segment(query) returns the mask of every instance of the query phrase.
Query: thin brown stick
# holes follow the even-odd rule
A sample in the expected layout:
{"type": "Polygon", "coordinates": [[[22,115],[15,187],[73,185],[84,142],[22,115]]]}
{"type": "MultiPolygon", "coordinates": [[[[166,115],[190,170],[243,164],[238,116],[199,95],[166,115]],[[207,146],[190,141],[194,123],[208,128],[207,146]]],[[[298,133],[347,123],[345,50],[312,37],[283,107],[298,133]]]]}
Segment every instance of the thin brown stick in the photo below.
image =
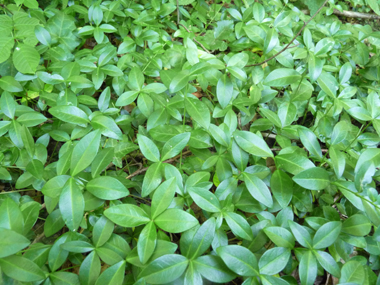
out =
{"type": "MultiPolygon", "coordinates": [[[[345,11],[347,10],[340,11],[335,9],[333,13],[334,14],[338,16],[341,16],[349,18],[353,18],[368,19],[380,19],[380,16],[376,14],[366,13],[351,11],[345,11]]],[[[302,11],[304,14],[309,15],[311,11],[307,10],[302,10],[302,11]]]]}
{"type": "MultiPolygon", "coordinates": [[[[202,47],[202,49],[208,53],[212,53],[206,49],[203,45],[204,44],[202,44],[194,38],[193,40],[202,47]]],[[[188,33],[192,33],[187,29],[187,27],[182,24],[178,24],[181,25],[188,33]]]]}
{"type": "Polygon", "coordinates": [[[280,51],[268,59],[256,64],[248,65],[245,67],[258,66],[259,66],[275,58],[289,48],[289,47],[296,39],[302,32],[306,27],[319,13],[329,0],[326,0],[313,16],[306,22],[305,22],[303,26],[300,30],[286,46],[280,51]]]}
{"type": "MultiPolygon", "coordinates": [[[[126,177],[126,179],[129,179],[133,177],[141,174],[147,171],[149,167],[145,167],[138,170],[126,177]]],[[[164,163],[171,163],[177,160],[181,155],[178,155],[174,157],[163,162],[164,163]]],[[[191,153],[191,151],[186,151],[182,153],[182,157],[183,156],[185,156],[191,153]]]]}

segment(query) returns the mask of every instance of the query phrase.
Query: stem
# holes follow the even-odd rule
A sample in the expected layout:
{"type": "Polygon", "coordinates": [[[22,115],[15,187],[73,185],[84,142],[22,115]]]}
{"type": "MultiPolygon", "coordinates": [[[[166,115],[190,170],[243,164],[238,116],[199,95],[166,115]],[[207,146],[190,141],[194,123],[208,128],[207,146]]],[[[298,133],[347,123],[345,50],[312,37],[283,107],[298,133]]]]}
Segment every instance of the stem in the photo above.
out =
{"type": "Polygon", "coordinates": [[[245,67],[257,66],[261,65],[275,58],[289,48],[289,47],[296,39],[302,32],[306,27],[319,13],[329,0],[326,0],[313,16],[306,22],[305,22],[303,26],[300,30],[286,46],[280,51],[268,59],[256,64],[248,65],[245,67]]]}
{"type": "Polygon", "coordinates": [[[344,151],[346,152],[348,148],[352,147],[351,146],[362,133],[368,128],[371,123],[371,120],[363,129],[363,124],[362,126],[354,139],[344,151]]]}

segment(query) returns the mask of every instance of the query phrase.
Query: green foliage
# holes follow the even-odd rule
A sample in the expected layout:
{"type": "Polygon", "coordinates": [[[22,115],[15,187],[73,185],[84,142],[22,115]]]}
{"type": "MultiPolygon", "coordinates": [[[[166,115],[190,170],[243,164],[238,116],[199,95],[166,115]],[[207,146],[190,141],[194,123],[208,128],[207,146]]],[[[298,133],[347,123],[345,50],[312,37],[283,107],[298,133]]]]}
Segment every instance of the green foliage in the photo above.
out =
{"type": "Polygon", "coordinates": [[[207,284],[211,283],[258,284],[327,284],[331,275],[342,284],[380,284],[380,198],[379,194],[380,162],[380,58],[380,33],[369,26],[344,24],[332,13],[350,5],[380,14],[378,1],[304,1],[313,14],[326,4],[314,18],[306,15],[292,1],[268,0],[205,1],[201,0],[105,1],[79,0],[63,1],[8,0],[0,3],[0,181],[0,284],[207,284]]]}

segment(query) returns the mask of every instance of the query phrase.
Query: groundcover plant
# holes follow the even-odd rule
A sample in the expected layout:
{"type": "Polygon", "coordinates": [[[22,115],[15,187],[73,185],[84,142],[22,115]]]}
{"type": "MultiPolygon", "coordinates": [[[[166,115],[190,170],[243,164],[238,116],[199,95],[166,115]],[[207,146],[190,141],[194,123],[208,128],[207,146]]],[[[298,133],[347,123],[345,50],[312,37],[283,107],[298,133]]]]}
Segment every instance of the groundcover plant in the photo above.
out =
{"type": "Polygon", "coordinates": [[[380,12],[378,1],[304,1],[309,10],[305,12],[295,2],[282,0],[195,1],[191,0],[119,0],[115,1],[71,0],[4,0],[0,5],[0,284],[215,284],[380,284],[380,198],[379,194],[380,140],[380,31],[355,19],[338,18],[339,12],[359,8],[375,19],[380,12]]]}

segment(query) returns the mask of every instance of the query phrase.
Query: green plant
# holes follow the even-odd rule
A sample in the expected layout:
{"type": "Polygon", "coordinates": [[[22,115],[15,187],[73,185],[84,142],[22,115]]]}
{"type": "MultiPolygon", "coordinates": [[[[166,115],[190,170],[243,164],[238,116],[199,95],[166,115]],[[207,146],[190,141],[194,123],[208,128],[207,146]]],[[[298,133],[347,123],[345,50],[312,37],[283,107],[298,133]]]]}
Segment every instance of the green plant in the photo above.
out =
{"type": "MultiPolygon", "coordinates": [[[[332,275],[342,284],[379,284],[380,254],[380,197],[378,191],[380,159],[380,135],[379,61],[380,33],[367,26],[344,24],[333,13],[334,0],[320,1],[312,17],[303,14],[292,2],[276,0],[195,1],[189,0],[118,1],[66,0],[58,1],[14,0],[0,3],[0,174],[3,190],[0,194],[0,280],[5,284],[199,284],[203,282],[245,284],[313,284],[317,279],[328,284],[332,275]]],[[[376,1],[366,1],[373,10],[376,1]]]]}

